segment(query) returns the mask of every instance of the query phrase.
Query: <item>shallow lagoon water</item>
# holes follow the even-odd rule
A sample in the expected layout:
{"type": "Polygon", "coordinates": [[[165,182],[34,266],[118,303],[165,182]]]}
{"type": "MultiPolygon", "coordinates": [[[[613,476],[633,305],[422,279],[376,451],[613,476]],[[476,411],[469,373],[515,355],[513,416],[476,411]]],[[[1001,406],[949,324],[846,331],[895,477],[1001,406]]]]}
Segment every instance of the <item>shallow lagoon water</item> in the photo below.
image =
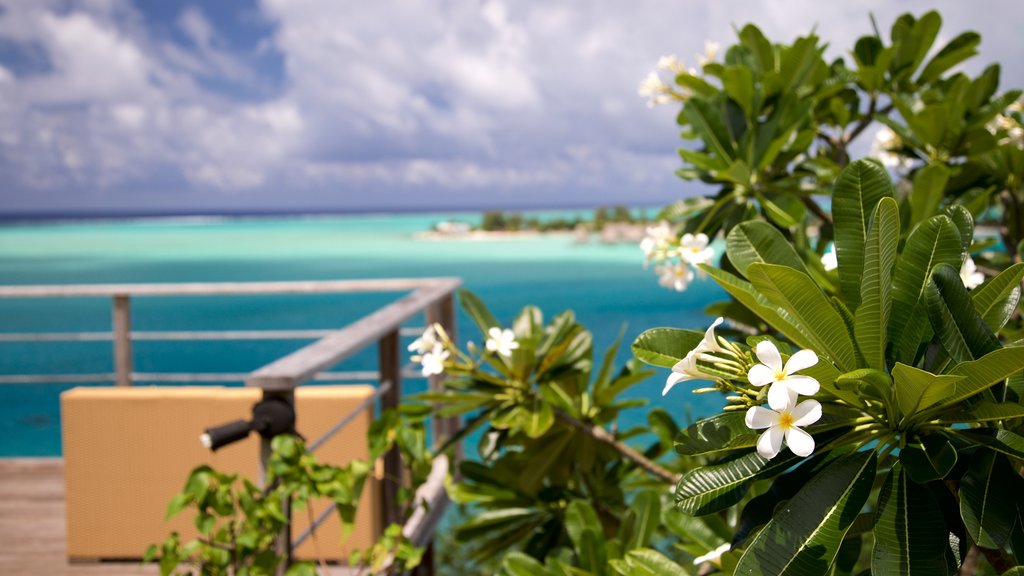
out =
{"type": "MultiPolygon", "coordinates": [[[[476,220],[474,215],[417,214],[239,219],[204,218],[17,224],[0,226],[0,283],[7,285],[148,282],[312,280],[362,278],[459,276],[465,287],[483,297],[499,319],[508,324],[521,306],[538,305],[548,317],[572,307],[581,323],[594,333],[598,352],[612,342],[623,324],[627,326],[620,363],[629,359],[628,342],[645,329],[657,326],[701,328],[709,322],[701,310],[723,293],[709,281],[697,282],[682,294],[660,288],[652,271],[643,269],[641,253],[636,245],[577,244],[569,233],[480,240],[423,238],[419,234],[443,219],[476,220]]],[[[395,294],[135,298],[131,312],[134,330],[180,330],[338,328],[397,298],[395,294]]],[[[134,342],[135,370],[142,372],[247,372],[307,343],[295,340],[223,342],[134,342]]],[[[60,455],[59,393],[71,386],[44,384],[40,385],[0,385],[0,456],[60,455]]],[[[109,330],[110,302],[105,298],[75,299],[0,299],[0,332],[109,330]]],[[[111,372],[110,342],[84,343],[0,343],[0,374],[111,372]]],[[[630,391],[677,414],[679,419],[711,413],[722,405],[716,395],[694,396],[678,388],[665,399],[660,396],[665,370],[630,391]]],[[[366,370],[375,368],[375,350],[371,349],[344,362],[339,370],[366,370]]],[[[481,341],[481,336],[464,316],[458,317],[459,339],[481,341]]],[[[642,408],[626,414],[624,425],[643,423],[642,408]]],[[[420,391],[426,383],[420,379],[405,382],[405,391],[420,391]]]]}

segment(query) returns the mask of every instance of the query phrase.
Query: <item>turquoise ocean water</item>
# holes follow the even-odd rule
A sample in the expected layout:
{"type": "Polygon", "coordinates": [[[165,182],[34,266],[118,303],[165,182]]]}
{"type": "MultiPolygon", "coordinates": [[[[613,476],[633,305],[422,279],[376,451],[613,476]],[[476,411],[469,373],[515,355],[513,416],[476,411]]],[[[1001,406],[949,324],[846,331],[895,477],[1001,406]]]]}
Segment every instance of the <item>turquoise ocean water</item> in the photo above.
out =
{"type": "MultiPolygon", "coordinates": [[[[661,326],[700,328],[709,324],[702,307],[723,295],[710,281],[697,282],[682,294],[660,288],[652,270],[644,270],[637,245],[576,244],[571,235],[545,235],[477,241],[459,239],[425,240],[416,235],[448,217],[475,222],[476,215],[421,214],[258,218],[245,219],[195,218],[15,224],[0,225],[0,285],[152,282],[304,280],[444,276],[461,276],[464,286],[484,298],[500,320],[508,324],[522,305],[539,305],[548,318],[565,309],[574,308],[581,323],[594,332],[598,350],[610,344],[623,324],[628,324],[620,361],[629,359],[628,343],[646,328],[661,326]]],[[[397,298],[396,294],[350,295],[134,298],[132,326],[137,330],[186,330],[338,328],[397,298]]],[[[224,342],[134,342],[135,370],[142,372],[248,372],[308,343],[293,340],[224,342]]],[[[0,456],[60,455],[59,393],[71,385],[0,385],[0,456]]],[[[110,327],[110,301],[104,298],[76,299],[0,299],[0,332],[107,331],[110,327]]],[[[104,373],[112,371],[110,342],[60,343],[0,343],[0,374],[39,373],[104,373]]],[[[713,395],[694,396],[678,388],[665,399],[660,396],[666,370],[633,389],[632,395],[645,397],[684,418],[686,414],[703,415],[720,407],[721,399],[713,395]]],[[[376,351],[371,349],[339,365],[340,370],[374,370],[376,351]]],[[[459,317],[459,339],[481,341],[480,335],[465,317],[459,317]]],[[[406,391],[423,390],[424,380],[406,381],[406,391]]],[[[626,418],[640,424],[645,414],[642,408],[626,418]]]]}

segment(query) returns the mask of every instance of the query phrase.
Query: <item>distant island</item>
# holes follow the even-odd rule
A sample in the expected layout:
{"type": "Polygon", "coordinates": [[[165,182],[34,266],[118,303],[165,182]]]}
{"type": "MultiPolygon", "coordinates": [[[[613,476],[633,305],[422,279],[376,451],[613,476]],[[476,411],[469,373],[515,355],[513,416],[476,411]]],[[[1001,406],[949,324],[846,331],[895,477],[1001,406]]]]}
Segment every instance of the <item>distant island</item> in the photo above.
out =
{"type": "Polygon", "coordinates": [[[644,237],[646,227],[654,223],[645,212],[630,209],[622,204],[610,207],[596,207],[590,219],[580,216],[547,218],[537,215],[525,215],[521,212],[491,210],[483,212],[479,224],[456,220],[447,220],[435,223],[430,231],[424,235],[432,239],[453,238],[483,239],[530,235],[541,233],[574,233],[578,242],[589,242],[592,235],[597,235],[599,240],[606,243],[629,242],[638,242],[644,237]]]}

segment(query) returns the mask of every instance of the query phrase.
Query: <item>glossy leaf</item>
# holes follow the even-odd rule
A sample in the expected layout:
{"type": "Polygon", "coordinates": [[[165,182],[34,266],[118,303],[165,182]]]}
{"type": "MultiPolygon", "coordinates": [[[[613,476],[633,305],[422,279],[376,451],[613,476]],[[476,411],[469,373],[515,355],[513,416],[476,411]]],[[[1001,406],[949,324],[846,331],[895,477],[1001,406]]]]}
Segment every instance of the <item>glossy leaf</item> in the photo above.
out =
{"type": "Polygon", "coordinates": [[[490,327],[500,326],[500,324],[481,299],[471,292],[465,289],[459,291],[459,300],[463,309],[479,328],[485,335],[490,327]]]}
{"type": "Polygon", "coordinates": [[[788,318],[793,325],[799,327],[812,343],[812,349],[831,358],[840,369],[849,370],[858,364],[851,337],[842,318],[812,279],[805,274],[787,267],[770,264],[756,263],[749,266],[748,274],[752,284],[771,302],[777,306],[779,314],[788,318]]]}
{"type": "Polygon", "coordinates": [[[1004,429],[969,429],[967,430],[953,430],[948,433],[955,437],[965,440],[973,444],[984,446],[998,452],[1020,459],[1024,459],[1024,436],[1015,433],[1004,429]]]}
{"type": "Polygon", "coordinates": [[[630,576],[676,576],[690,572],[658,551],[651,549],[639,549],[630,551],[624,556],[622,563],[626,569],[620,573],[630,576]]]}
{"type": "Polygon", "coordinates": [[[1024,347],[1007,347],[992,352],[977,360],[958,364],[949,371],[950,375],[965,376],[962,380],[956,382],[952,393],[941,401],[939,406],[948,406],[974,395],[1001,382],[1011,375],[1024,369],[1024,347]]]}
{"type": "Polygon", "coordinates": [[[709,150],[721,158],[730,162],[734,159],[734,147],[730,136],[721,113],[708,101],[698,97],[689,99],[687,106],[683,107],[682,113],[697,132],[709,150]]]}
{"type": "Polygon", "coordinates": [[[914,177],[912,193],[909,197],[911,206],[911,215],[910,224],[911,228],[918,223],[935,214],[942,199],[945,188],[950,176],[950,171],[946,166],[939,164],[929,164],[917,172],[914,177]]]}
{"type": "Polygon", "coordinates": [[[961,362],[975,359],[1000,348],[999,341],[976,311],[970,295],[964,285],[957,270],[946,264],[939,264],[933,271],[925,293],[925,304],[932,327],[946,351],[954,361],[961,362]]]}
{"type": "Polygon", "coordinates": [[[964,32],[948,43],[931,59],[922,71],[917,81],[922,84],[935,81],[945,72],[965,60],[977,54],[977,48],[982,38],[975,32],[964,32]]]}
{"type": "Polygon", "coordinates": [[[1015,519],[1015,509],[1007,504],[1015,501],[1012,472],[1004,456],[985,450],[976,454],[960,484],[960,496],[961,514],[968,532],[978,545],[987,548],[999,548],[1007,544],[1015,519]]]}
{"type": "Polygon", "coordinates": [[[936,375],[920,369],[900,363],[896,363],[892,370],[893,383],[896,400],[902,414],[909,417],[922,410],[934,405],[947,398],[949,394],[953,392],[957,383],[965,378],[960,375],[936,375]]]}
{"type": "Polygon", "coordinates": [[[769,477],[785,470],[801,459],[786,450],[772,460],[766,460],[754,451],[723,463],[703,466],[686,472],[679,481],[676,491],[677,506],[682,512],[693,515],[702,515],[721,510],[738,502],[746,491],[751,481],[757,478],[769,477]]]}
{"type": "Polygon", "coordinates": [[[1011,317],[1016,308],[1021,296],[1021,281],[1024,276],[1024,263],[1016,263],[1006,269],[972,292],[972,297],[975,309],[991,331],[996,332],[1002,328],[1011,317]]]}
{"type": "Polygon", "coordinates": [[[955,573],[958,567],[948,544],[948,531],[937,503],[928,490],[916,485],[911,481],[901,465],[897,462],[889,472],[879,494],[874,530],[874,546],[871,559],[871,572],[873,576],[941,576],[955,573]]]}
{"type": "Polygon", "coordinates": [[[844,168],[834,186],[833,199],[833,211],[835,223],[835,243],[841,288],[851,308],[856,309],[860,301],[861,287],[861,277],[864,267],[864,249],[870,219],[880,199],[893,196],[891,181],[888,174],[880,164],[869,160],[858,160],[844,168]]]}
{"type": "Polygon", "coordinates": [[[726,239],[726,249],[730,262],[746,277],[749,265],[756,262],[784,265],[806,273],[806,268],[802,259],[793,248],[791,243],[774,226],[762,221],[746,221],[732,228],[726,239]]]}
{"type": "Polygon", "coordinates": [[[814,342],[806,333],[792,323],[788,317],[783,317],[776,306],[772,303],[751,284],[723,270],[705,265],[699,267],[732,296],[762,320],[777,330],[797,345],[803,348],[813,348],[814,342]]]}
{"type": "Polygon", "coordinates": [[[994,402],[987,399],[983,399],[962,410],[941,415],[938,420],[943,423],[954,423],[958,422],[977,423],[1012,419],[1024,417],[1024,406],[1016,402],[994,402]]]}
{"type": "Polygon", "coordinates": [[[940,435],[931,435],[924,438],[920,444],[908,444],[900,451],[900,459],[911,479],[920,484],[945,478],[954,467],[958,459],[957,452],[950,442],[940,435]]]}
{"type": "Polygon", "coordinates": [[[626,516],[632,528],[628,537],[622,539],[625,551],[650,545],[652,538],[660,524],[661,514],[661,500],[659,494],[651,490],[645,490],[638,493],[630,504],[626,516]]]}
{"type": "Polygon", "coordinates": [[[836,555],[846,532],[857,517],[869,496],[876,469],[876,456],[872,450],[851,455],[834,462],[806,484],[752,541],[739,561],[736,573],[754,576],[765,575],[789,575],[826,574],[836,555]]]}
{"type": "Polygon", "coordinates": [[[704,332],[671,328],[654,328],[645,331],[636,338],[632,345],[632,352],[637,359],[647,364],[666,368],[670,368],[681,360],[703,340],[704,332]]]}
{"type": "Polygon", "coordinates": [[[855,312],[855,333],[858,346],[868,366],[877,370],[886,370],[885,352],[888,339],[888,329],[892,304],[892,277],[900,233],[900,221],[898,206],[893,198],[883,198],[878,203],[871,217],[864,245],[863,264],[860,292],[860,303],[855,312]]]}
{"type": "Polygon", "coordinates": [[[510,551],[504,558],[502,562],[502,569],[507,576],[557,576],[556,572],[549,569],[530,556],[518,551],[510,551]]]}
{"type": "Polygon", "coordinates": [[[896,264],[893,277],[893,305],[889,325],[889,339],[894,348],[895,359],[911,364],[927,324],[916,319],[922,308],[922,302],[931,271],[937,265],[943,263],[959,267],[961,257],[959,232],[950,219],[944,215],[938,215],[925,220],[912,231],[896,264]]]}
{"type": "Polygon", "coordinates": [[[758,431],[753,430],[746,426],[743,412],[725,412],[698,421],[690,425],[676,437],[675,447],[677,452],[687,455],[696,455],[712,453],[731,449],[754,446],[759,435],[758,431]]]}

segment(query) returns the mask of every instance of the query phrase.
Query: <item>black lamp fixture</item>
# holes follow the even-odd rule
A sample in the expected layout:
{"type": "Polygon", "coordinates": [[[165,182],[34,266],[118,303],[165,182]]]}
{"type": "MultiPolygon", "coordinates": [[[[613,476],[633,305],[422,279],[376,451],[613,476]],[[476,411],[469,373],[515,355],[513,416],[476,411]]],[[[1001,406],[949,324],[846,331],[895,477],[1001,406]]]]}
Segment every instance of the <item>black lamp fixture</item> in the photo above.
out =
{"type": "Polygon", "coordinates": [[[263,438],[268,439],[280,434],[294,432],[295,422],[295,412],[293,406],[283,398],[277,397],[269,397],[262,400],[254,405],[252,409],[252,419],[248,421],[239,419],[222,425],[206,429],[200,437],[201,444],[212,451],[245,438],[253,431],[259,433],[263,438]]]}

